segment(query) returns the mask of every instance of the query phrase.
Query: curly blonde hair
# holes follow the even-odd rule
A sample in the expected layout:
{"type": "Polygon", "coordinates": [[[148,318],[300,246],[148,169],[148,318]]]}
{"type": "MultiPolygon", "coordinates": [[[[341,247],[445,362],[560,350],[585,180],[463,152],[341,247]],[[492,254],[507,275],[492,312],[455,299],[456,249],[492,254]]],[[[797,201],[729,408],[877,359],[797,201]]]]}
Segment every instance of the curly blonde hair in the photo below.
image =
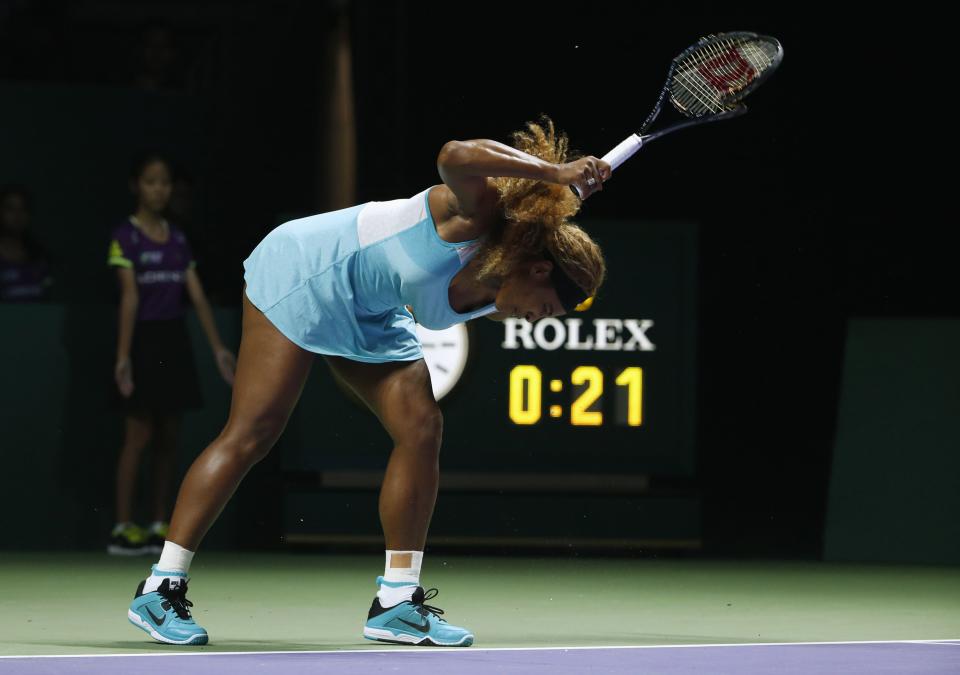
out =
{"type": "MultiPolygon", "coordinates": [[[[567,186],[522,178],[498,177],[491,179],[499,194],[502,224],[491,231],[478,253],[478,278],[483,279],[504,279],[519,264],[542,256],[546,248],[567,276],[590,296],[595,296],[606,275],[606,265],[600,248],[584,230],[570,220],[579,211],[580,201],[567,186]]],[[[562,133],[558,134],[551,119],[544,114],[537,122],[527,122],[526,129],[512,133],[513,145],[519,150],[552,163],[564,163],[575,158],[570,155],[568,137],[562,133]]]]}

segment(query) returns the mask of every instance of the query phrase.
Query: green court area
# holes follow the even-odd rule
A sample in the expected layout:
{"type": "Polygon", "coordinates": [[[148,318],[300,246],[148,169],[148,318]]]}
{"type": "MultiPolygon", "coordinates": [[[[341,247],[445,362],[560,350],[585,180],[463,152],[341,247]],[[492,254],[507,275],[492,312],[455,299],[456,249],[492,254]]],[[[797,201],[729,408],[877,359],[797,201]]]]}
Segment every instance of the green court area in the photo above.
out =
{"type": "MultiPolygon", "coordinates": [[[[811,562],[702,561],[657,559],[510,558],[452,556],[427,553],[424,564],[423,585],[441,590],[432,603],[446,610],[449,621],[474,630],[477,647],[513,647],[960,639],[960,569],[953,567],[830,564],[811,562]]],[[[200,553],[195,561],[189,594],[197,621],[208,629],[212,642],[203,651],[331,650],[385,647],[361,638],[362,625],[375,591],[374,579],[382,570],[382,557],[317,554],[284,555],[200,553]]],[[[152,558],[117,559],[98,554],[5,554],[0,559],[0,655],[128,653],[184,651],[191,648],[160,646],[126,621],[126,610],[139,580],[148,572],[152,558]]]]}

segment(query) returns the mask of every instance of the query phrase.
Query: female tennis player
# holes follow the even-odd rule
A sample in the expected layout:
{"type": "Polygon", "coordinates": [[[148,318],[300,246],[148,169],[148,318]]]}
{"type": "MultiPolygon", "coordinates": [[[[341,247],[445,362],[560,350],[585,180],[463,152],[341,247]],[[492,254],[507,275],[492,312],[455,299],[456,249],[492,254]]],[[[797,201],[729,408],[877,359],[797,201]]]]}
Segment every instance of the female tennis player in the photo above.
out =
{"type": "Polygon", "coordinates": [[[571,311],[596,293],[606,273],[600,247],[569,219],[581,205],[569,187],[577,186],[586,199],[610,176],[610,166],[593,156],[567,162],[567,139],[546,119],[514,134],[515,148],[489,140],[451,141],[442,148],[437,161],[442,183],[407,199],[366,204],[285,223],[268,234],[245,262],[242,339],[230,413],[223,431],[192,464],[181,486],[166,543],[150,577],[140,584],[127,615],[130,621],[159,641],[174,644],[206,644],[209,634],[192,619],[186,597],[188,569],[198,545],[249,469],[267,454],[281,433],[297,401],[316,354],[320,354],[381,421],[394,443],[379,497],[379,512],[386,543],[386,564],[362,634],[369,639],[395,643],[469,647],[475,637],[469,630],[446,623],[439,608],[425,604],[437,591],[424,592],[419,579],[426,536],[437,493],[442,420],[415,330],[415,321],[435,330],[478,317],[523,317],[530,321],[571,311]]]}

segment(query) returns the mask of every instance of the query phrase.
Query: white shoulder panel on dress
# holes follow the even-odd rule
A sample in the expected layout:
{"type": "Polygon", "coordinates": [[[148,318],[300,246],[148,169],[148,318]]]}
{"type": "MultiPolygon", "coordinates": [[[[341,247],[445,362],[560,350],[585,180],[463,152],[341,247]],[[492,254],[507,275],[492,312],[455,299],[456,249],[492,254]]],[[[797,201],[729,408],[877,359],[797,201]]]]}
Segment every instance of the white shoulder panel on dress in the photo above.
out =
{"type": "Polygon", "coordinates": [[[358,241],[361,248],[366,247],[395,235],[419,223],[427,217],[425,202],[424,191],[408,199],[401,199],[382,202],[370,202],[359,213],[357,219],[358,241]]]}

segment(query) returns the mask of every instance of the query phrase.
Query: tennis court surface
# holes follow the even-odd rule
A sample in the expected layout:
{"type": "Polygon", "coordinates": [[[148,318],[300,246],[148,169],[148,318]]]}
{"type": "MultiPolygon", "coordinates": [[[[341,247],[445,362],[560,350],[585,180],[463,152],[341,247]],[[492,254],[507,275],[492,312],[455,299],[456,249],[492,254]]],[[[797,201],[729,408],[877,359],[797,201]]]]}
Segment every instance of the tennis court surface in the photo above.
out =
{"type": "Polygon", "coordinates": [[[190,593],[196,619],[210,631],[211,645],[192,649],[159,645],[126,622],[126,606],[151,559],[110,559],[104,555],[7,554],[0,561],[0,673],[180,673],[222,674],[327,672],[510,673],[960,673],[960,570],[951,567],[721,561],[459,557],[427,554],[423,580],[441,591],[433,603],[445,609],[452,623],[469,626],[477,636],[474,648],[430,649],[391,646],[362,640],[361,628],[382,560],[381,556],[204,554],[199,555],[193,568],[190,593]]]}

